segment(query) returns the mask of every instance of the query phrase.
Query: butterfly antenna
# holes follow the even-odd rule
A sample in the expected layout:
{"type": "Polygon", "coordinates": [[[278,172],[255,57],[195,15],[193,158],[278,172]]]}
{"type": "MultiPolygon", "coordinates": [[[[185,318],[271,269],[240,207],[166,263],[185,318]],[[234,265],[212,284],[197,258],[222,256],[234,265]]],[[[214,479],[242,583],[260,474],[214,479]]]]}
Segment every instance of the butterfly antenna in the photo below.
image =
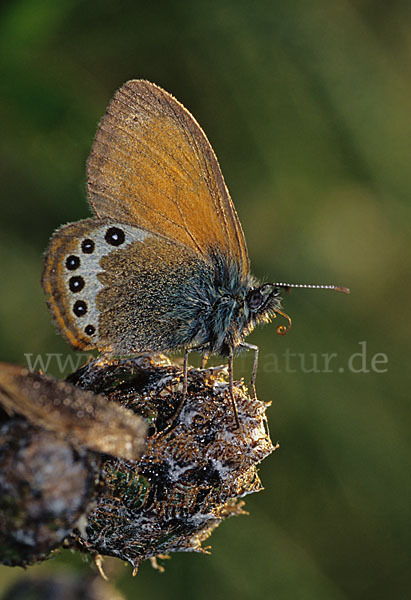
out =
{"type": "Polygon", "coordinates": [[[330,285],[305,284],[301,284],[279,283],[274,283],[270,285],[280,288],[284,288],[288,290],[292,288],[297,288],[320,289],[326,289],[344,293],[346,294],[350,294],[350,289],[342,286],[330,285]]]}
{"type": "MultiPolygon", "coordinates": [[[[350,289],[342,286],[330,285],[304,284],[275,283],[272,284],[272,286],[278,288],[284,288],[287,292],[292,288],[324,289],[326,289],[344,293],[346,294],[350,294],[350,289]]],[[[284,312],[278,309],[274,309],[274,312],[284,317],[288,322],[288,326],[280,325],[276,328],[276,332],[280,335],[285,335],[290,330],[292,323],[291,318],[284,312]]]]}

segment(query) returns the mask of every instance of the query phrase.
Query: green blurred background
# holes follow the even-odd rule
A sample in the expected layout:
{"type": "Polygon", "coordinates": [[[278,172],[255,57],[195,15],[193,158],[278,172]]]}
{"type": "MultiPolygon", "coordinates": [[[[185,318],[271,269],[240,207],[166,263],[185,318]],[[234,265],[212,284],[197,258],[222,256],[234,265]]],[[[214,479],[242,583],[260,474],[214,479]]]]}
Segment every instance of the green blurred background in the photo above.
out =
{"type": "MultiPolygon", "coordinates": [[[[26,363],[25,354],[61,353],[63,361],[71,352],[53,328],[39,283],[44,252],[53,229],[63,223],[87,217],[85,164],[96,126],[116,88],[129,78],[147,78],[173,93],[200,121],[216,152],[245,230],[254,273],[270,280],[350,285],[352,296],[301,290],[287,296],[284,306],[293,319],[293,330],[283,338],[276,335],[274,325],[253,333],[248,340],[260,345],[259,397],[274,404],[268,411],[272,436],[282,447],[260,466],[265,491],[246,500],[250,515],[225,522],[212,536],[213,555],[175,554],[162,576],[145,563],[136,579],[121,563],[115,584],[129,598],[261,599],[410,598],[410,421],[408,379],[410,207],[411,79],[410,2],[359,0],[267,1],[215,0],[142,2],[138,1],[23,0],[3,3],[0,16],[1,209],[0,228],[0,360],[26,363]],[[306,373],[313,357],[337,352],[328,372],[306,373]],[[353,372],[346,367],[351,356],[365,347],[368,372],[353,372]],[[389,362],[376,364],[383,374],[372,369],[371,358],[383,352],[389,362]],[[305,366],[294,356],[286,369],[285,351],[305,356],[305,366]]],[[[68,553],[31,570],[90,569],[68,553]]],[[[0,590],[21,573],[20,569],[0,568],[0,590]]],[[[235,364],[237,376],[249,375],[252,357],[240,357],[235,364]]],[[[48,371],[58,376],[58,364],[52,359],[48,371]]],[[[357,371],[363,366],[358,356],[352,362],[357,371]]]]}

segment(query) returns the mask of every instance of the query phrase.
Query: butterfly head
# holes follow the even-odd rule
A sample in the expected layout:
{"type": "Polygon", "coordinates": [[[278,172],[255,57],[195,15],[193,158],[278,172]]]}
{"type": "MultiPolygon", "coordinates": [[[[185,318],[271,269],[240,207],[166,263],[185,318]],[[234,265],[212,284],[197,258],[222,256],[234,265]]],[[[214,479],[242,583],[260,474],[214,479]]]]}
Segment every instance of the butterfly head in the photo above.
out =
{"type": "Polygon", "coordinates": [[[256,287],[251,288],[246,297],[246,304],[249,315],[250,328],[253,328],[256,324],[269,322],[278,315],[282,315],[288,322],[287,326],[282,324],[277,327],[277,333],[283,335],[291,328],[291,318],[281,310],[281,287],[273,283],[266,283],[256,287]]]}
{"type": "Polygon", "coordinates": [[[279,314],[283,314],[288,321],[288,327],[282,325],[277,328],[278,333],[286,333],[291,323],[290,319],[281,310],[281,288],[275,284],[267,283],[261,284],[249,274],[242,279],[239,269],[232,265],[229,268],[224,260],[216,261],[216,268],[215,272],[220,274],[208,287],[208,297],[211,309],[206,327],[202,329],[205,333],[205,339],[200,341],[205,342],[209,351],[227,355],[231,349],[238,347],[257,325],[269,322],[279,314]]]}
{"type": "Polygon", "coordinates": [[[248,294],[246,300],[247,305],[250,312],[250,322],[254,328],[255,324],[268,322],[280,315],[287,321],[287,325],[281,324],[277,326],[276,330],[278,334],[283,335],[289,331],[292,323],[291,319],[286,313],[281,310],[281,290],[284,289],[287,293],[293,288],[327,289],[345,293],[350,293],[349,289],[344,287],[332,285],[299,284],[279,283],[266,283],[258,287],[253,287],[248,294]]]}
{"type": "Polygon", "coordinates": [[[246,299],[247,307],[251,314],[256,315],[260,315],[279,307],[281,302],[280,289],[274,284],[267,283],[257,287],[253,287],[248,293],[246,299]]]}

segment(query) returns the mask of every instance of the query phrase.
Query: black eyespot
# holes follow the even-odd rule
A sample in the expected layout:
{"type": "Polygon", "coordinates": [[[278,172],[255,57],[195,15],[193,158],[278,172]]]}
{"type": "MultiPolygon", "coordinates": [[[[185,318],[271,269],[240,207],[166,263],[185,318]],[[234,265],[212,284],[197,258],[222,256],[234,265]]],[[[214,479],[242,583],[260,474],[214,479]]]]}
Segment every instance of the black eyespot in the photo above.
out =
{"type": "Polygon", "coordinates": [[[87,312],[87,303],[81,300],[78,300],[74,303],[73,308],[73,313],[78,317],[84,316],[87,312]]]}
{"type": "Polygon", "coordinates": [[[67,257],[66,262],[66,268],[69,270],[75,270],[80,267],[80,260],[79,256],[71,255],[67,257]]]}
{"type": "Polygon", "coordinates": [[[263,296],[258,288],[255,290],[251,290],[249,294],[248,293],[247,303],[250,309],[254,311],[258,309],[261,305],[263,301],[263,296]]]}
{"type": "Polygon", "coordinates": [[[105,239],[107,243],[113,246],[118,246],[124,243],[125,239],[125,235],[123,230],[119,228],[115,227],[110,227],[107,231],[106,230],[105,239]]]}
{"type": "Polygon", "coordinates": [[[69,282],[69,286],[70,290],[74,293],[81,291],[84,287],[85,283],[83,277],[79,276],[74,276],[70,278],[69,282]]]}
{"type": "Polygon", "coordinates": [[[92,325],[90,324],[86,326],[84,330],[86,334],[86,335],[91,336],[95,333],[95,327],[92,325]]]}
{"type": "Polygon", "coordinates": [[[92,254],[95,248],[95,244],[93,240],[89,239],[84,239],[81,244],[81,248],[82,252],[86,254],[92,254]]]}

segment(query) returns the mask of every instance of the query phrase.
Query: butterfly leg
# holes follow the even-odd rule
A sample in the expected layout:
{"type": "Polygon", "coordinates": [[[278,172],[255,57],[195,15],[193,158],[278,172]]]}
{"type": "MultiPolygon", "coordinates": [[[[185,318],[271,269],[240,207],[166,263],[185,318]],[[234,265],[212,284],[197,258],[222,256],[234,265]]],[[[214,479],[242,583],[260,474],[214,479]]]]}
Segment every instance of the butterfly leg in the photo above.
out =
{"type": "Polygon", "coordinates": [[[188,389],[188,357],[190,353],[199,349],[199,348],[195,347],[193,348],[186,348],[184,352],[183,369],[183,384],[182,399],[179,407],[174,417],[175,419],[179,415],[184,405],[184,404],[188,389]]]}
{"type": "Polygon", "coordinates": [[[187,394],[188,386],[188,356],[192,349],[188,348],[190,349],[185,349],[184,353],[183,372],[183,398],[181,403],[181,407],[184,403],[184,401],[187,394]]]}
{"type": "Polygon", "coordinates": [[[258,346],[244,342],[241,343],[241,347],[250,350],[254,351],[254,357],[252,373],[250,381],[250,385],[253,399],[257,399],[255,382],[257,373],[258,363],[259,350],[258,346]]]}
{"type": "Polygon", "coordinates": [[[236,403],[234,396],[233,368],[233,351],[231,347],[230,349],[228,360],[229,382],[229,389],[232,407],[233,412],[236,425],[238,429],[240,426],[237,408],[236,403]]]}
{"type": "MultiPolygon", "coordinates": [[[[187,393],[188,385],[188,354],[194,351],[199,351],[201,347],[199,345],[198,347],[186,348],[184,352],[183,373],[183,403],[187,393]]],[[[204,369],[210,355],[206,352],[202,355],[201,368],[204,369]]]]}
{"type": "Polygon", "coordinates": [[[182,398],[174,414],[168,420],[168,429],[171,425],[179,416],[183,408],[188,389],[188,356],[192,349],[185,349],[184,353],[183,366],[183,383],[182,398]]]}
{"type": "Polygon", "coordinates": [[[201,369],[205,369],[207,362],[209,358],[209,354],[205,352],[204,354],[203,352],[201,363],[201,369]]]}

